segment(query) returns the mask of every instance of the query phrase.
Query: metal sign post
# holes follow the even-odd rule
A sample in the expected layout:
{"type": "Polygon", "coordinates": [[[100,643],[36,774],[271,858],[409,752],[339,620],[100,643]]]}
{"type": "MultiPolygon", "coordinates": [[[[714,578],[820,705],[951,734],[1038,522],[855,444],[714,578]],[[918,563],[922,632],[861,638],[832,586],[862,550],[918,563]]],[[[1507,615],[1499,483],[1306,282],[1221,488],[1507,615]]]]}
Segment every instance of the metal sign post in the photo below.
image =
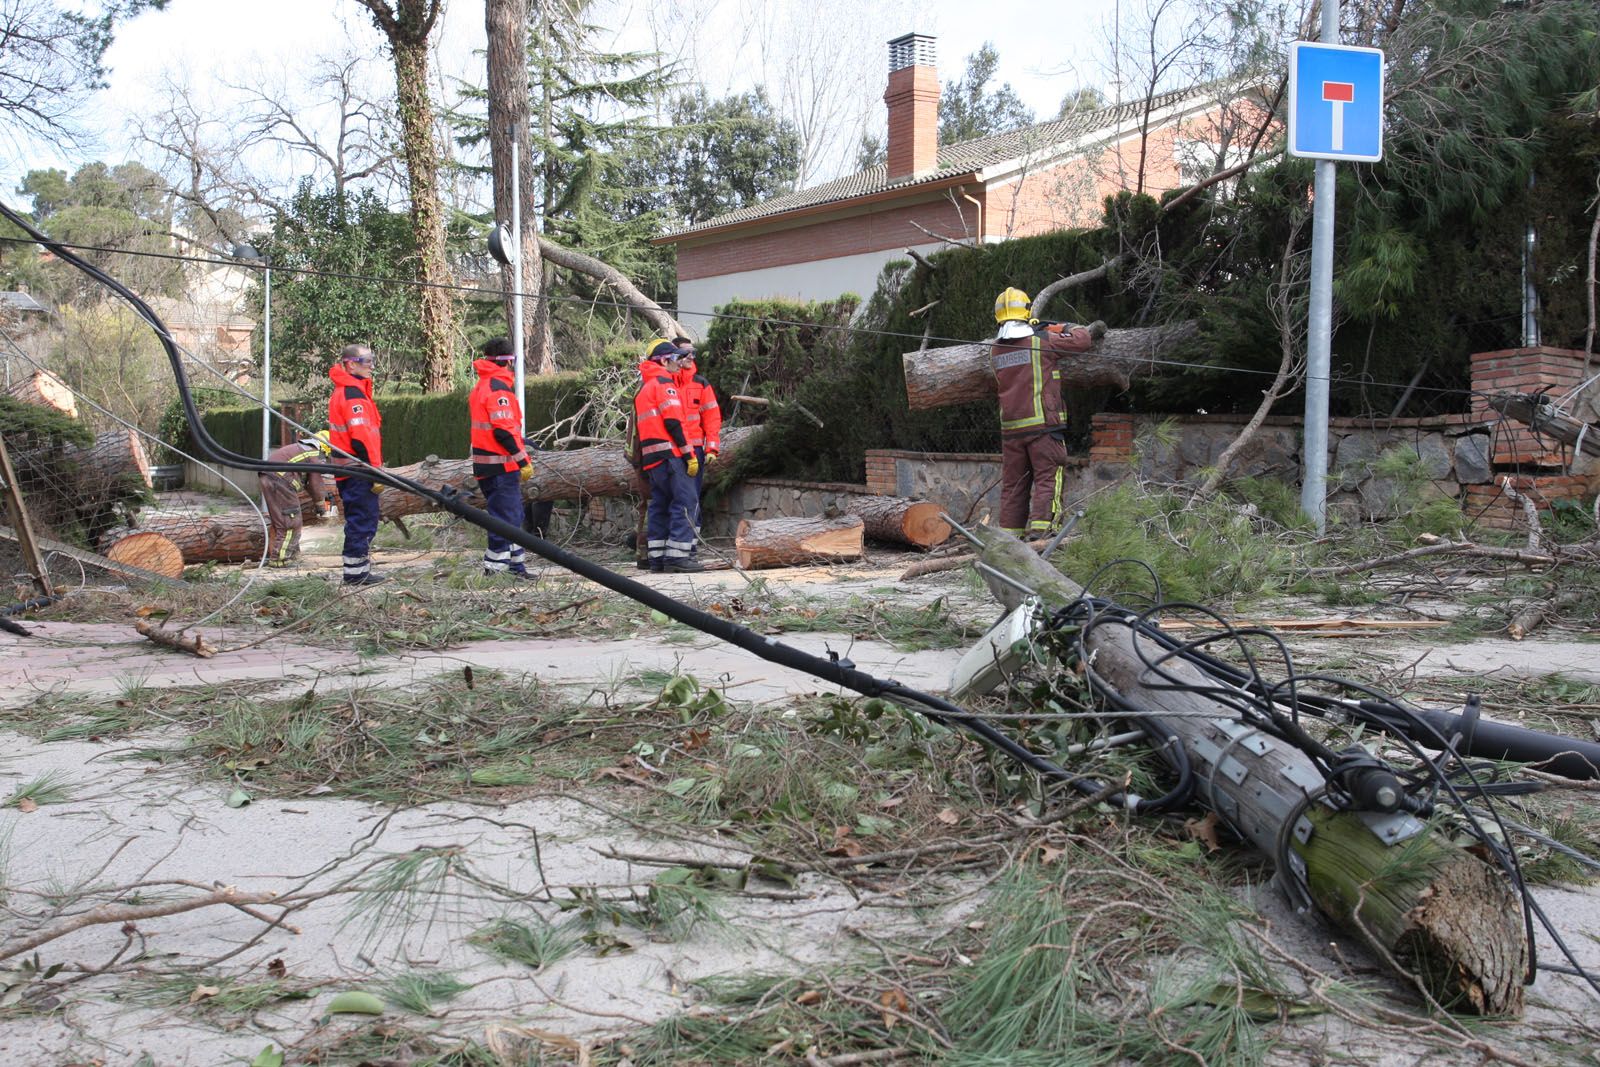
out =
{"type": "Polygon", "coordinates": [[[1319,534],[1326,530],[1326,482],[1329,438],[1328,417],[1331,368],[1332,290],[1336,176],[1334,161],[1378,161],[1382,155],[1383,54],[1380,50],[1337,45],[1340,5],[1337,0],[1323,0],[1320,43],[1296,42],[1290,45],[1289,155],[1317,159],[1315,174],[1311,284],[1308,328],[1301,510],[1312,519],[1319,534]]]}

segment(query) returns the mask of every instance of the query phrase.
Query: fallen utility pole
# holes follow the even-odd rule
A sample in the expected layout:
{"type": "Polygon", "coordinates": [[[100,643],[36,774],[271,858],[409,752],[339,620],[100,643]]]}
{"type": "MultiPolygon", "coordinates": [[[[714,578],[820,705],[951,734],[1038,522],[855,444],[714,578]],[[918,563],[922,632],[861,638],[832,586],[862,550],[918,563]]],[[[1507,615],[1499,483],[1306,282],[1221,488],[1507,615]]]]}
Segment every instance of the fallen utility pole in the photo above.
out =
{"type": "MultiPolygon", "coordinates": [[[[1520,1013],[1531,954],[1517,898],[1501,872],[1437,834],[1411,814],[1337,811],[1325,802],[1326,781],[1315,763],[1302,750],[1243,721],[1240,715],[1202,692],[1219,688],[1219,682],[1114,615],[1096,621],[1083,639],[1090,671],[1140,712],[1138,720],[1151,737],[1180,741],[1198,784],[1195,800],[1217,813],[1243,840],[1276,863],[1280,885],[1302,908],[1309,903],[1440,1003],[1455,1010],[1489,1014],[1520,1013]],[[1161,660],[1159,673],[1148,665],[1161,660]]],[[[1011,535],[982,527],[970,532],[980,543],[984,577],[995,598],[1012,610],[1021,604],[1029,588],[1051,612],[1080,600],[1084,591],[1011,535]]]]}
{"type": "Polygon", "coordinates": [[[1600,427],[1582,421],[1563,412],[1544,394],[1498,394],[1487,401],[1494,410],[1524,423],[1535,433],[1549,437],[1593,457],[1600,457],[1600,427]]]}

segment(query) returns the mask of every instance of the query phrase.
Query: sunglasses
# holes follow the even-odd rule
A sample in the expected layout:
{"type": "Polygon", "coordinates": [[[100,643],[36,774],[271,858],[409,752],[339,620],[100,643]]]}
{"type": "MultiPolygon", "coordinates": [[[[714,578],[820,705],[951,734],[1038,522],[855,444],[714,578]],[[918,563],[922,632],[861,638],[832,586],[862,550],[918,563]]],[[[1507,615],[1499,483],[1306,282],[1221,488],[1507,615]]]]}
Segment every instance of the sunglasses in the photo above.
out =
{"type": "Polygon", "coordinates": [[[365,365],[370,365],[374,363],[374,357],[370,356],[349,357],[345,362],[355,363],[365,365]]]}

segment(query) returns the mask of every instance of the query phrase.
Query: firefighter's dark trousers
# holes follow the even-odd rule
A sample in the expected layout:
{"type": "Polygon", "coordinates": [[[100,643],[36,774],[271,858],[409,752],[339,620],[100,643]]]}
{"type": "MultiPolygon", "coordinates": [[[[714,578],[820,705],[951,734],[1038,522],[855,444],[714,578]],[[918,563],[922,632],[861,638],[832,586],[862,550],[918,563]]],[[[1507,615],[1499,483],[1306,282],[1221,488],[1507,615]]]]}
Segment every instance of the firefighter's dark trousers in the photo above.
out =
{"type": "MultiPolygon", "coordinates": [[[[525,518],[518,471],[508,471],[489,477],[479,477],[477,481],[486,502],[486,510],[491,514],[514,526],[521,527],[525,518]]],[[[488,532],[486,549],[483,559],[485,573],[526,573],[524,548],[492,532],[488,532]]]]}
{"type": "Polygon", "coordinates": [[[281,473],[264,473],[259,476],[259,484],[268,519],[267,565],[280,567],[286,566],[298,556],[303,525],[300,497],[292,479],[281,473]]]}
{"type": "Polygon", "coordinates": [[[343,548],[343,577],[345,581],[359,581],[371,571],[370,546],[379,526],[379,501],[368,480],[351,477],[336,479],[345,519],[345,534],[343,548]]]}
{"type": "Polygon", "coordinates": [[[1007,435],[1002,437],[1001,499],[999,521],[1000,527],[1014,534],[1046,532],[1058,527],[1063,505],[1064,469],[1068,455],[1062,440],[1052,433],[1029,435],[1007,435]]]}
{"type": "Polygon", "coordinates": [[[694,517],[699,513],[694,479],[688,475],[685,458],[673,457],[649,469],[646,474],[650,484],[650,497],[647,515],[646,543],[649,560],[667,563],[689,558],[695,547],[694,517]]]}

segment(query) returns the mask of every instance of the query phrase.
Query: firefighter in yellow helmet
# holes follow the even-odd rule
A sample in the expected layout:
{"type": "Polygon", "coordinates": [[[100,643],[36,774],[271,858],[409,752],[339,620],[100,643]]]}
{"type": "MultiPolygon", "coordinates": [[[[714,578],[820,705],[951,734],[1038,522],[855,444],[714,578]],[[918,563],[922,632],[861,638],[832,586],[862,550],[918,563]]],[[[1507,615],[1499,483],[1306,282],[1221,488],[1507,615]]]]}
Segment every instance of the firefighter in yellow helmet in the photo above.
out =
{"type": "MultiPolygon", "coordinates": [[[[330,509],[333,498],[332,487],[326,475],[311,473],[263,472],[258,475],[259,486],[268,517],[267,566],[287,567],[297,558],[303,525],[301,494],[303,489],[320,516],[330,509]]],[[[319,461],[331,453],[328,431],[324,430],[314,435],[303,437],[270,452],[268,459],[273,463],[292,464],[308,461],[319,461]]]]}
{"type": "Polygon", "coordinates": [[[997,296],[994,309],[998,330],[991,347],[991,357],[998,384],[1002,442],[1000,527],[1019,536],[1044,537],[1059,525],[1063,509],[1063,480],[1067,455],[1063,439],[1065,428],[1059,364],[1066,358],[1088,351],[1106,330],[1101,321],[1086,327],[1055,323],[1041,324],[1032,317],[1030,296],[1017,288],[1007,288],[997,296]]]}

